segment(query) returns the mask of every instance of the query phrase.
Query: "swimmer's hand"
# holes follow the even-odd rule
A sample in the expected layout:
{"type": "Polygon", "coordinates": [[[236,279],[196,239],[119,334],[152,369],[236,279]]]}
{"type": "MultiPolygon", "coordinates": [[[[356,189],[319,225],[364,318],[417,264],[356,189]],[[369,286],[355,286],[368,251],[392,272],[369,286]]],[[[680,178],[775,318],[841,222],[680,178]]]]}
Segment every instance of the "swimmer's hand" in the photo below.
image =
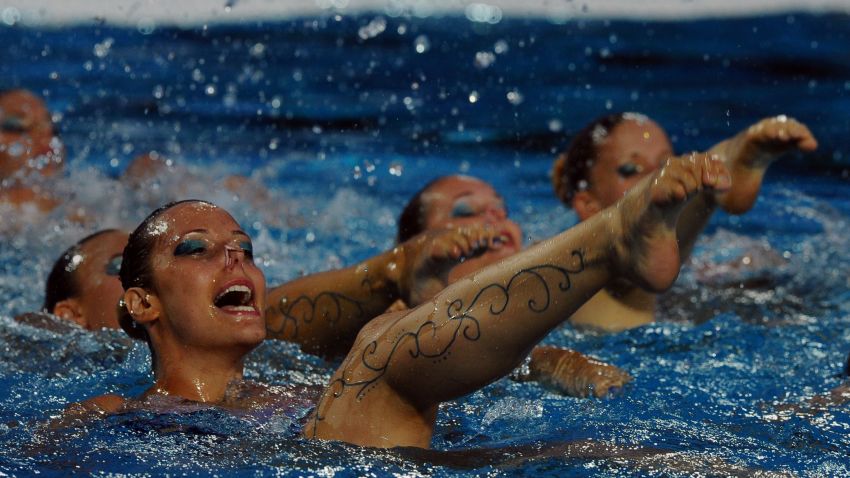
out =
{"type": "Polygon", "coordinates": [[[601,398],[614,394],[633,378],[630,375],[618,367],[599,361],[572,350],[548,346],[539,346],[532,350],[529,378],[539,382],[565,395],[582,398],[591,396],[601,398]]]}
{"type": "Polygon", "coordinates": [[[467,259],[481,255],[489,249],[500,247],[501,237],[494,228],[487,226],[471,226],[466,227],[427,231],[418,235],[399,246],[401,251],[398,270],[398,282],[400,295],[406,304],[419,304],[433,297],[448,285],[448,274],[453,267],[467,259]]]}
{"type": "Polygon", "coordinates": [[[817,148],[817,140],[806,125],[784,115],[780,115],[775,117],[764,119],[746,129],[730,140],[722,142],[710,150],[709,154],[718,154],[723,158],[732,176],[732,186],[728,191],[717,194],[715,198],[722,209],[731,214],[740,214],[749,210],[753,205],[759,192],[765,171],[771,163],[784,154],[795,151],[810,152],[817,148]]]}

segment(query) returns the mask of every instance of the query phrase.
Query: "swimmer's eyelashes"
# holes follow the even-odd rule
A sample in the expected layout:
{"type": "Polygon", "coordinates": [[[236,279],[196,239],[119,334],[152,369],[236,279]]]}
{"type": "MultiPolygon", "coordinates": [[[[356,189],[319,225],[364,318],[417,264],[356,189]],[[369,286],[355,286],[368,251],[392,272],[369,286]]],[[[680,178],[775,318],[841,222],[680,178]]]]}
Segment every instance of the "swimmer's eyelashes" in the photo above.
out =
{"type": "Polygon", "coordinates": [[[0,124],[0,128],[5,132],[10,133],[22,133],[26,132],[28,128],[26,123],[23,119],[16,116],[9,116],[4,118],[0,124]]]}
{"type": "MultiPolygon", "coordinates": [[[[477,209],[465,199],[456,201],[451,212],[451,217],[459,218],[472,217],[485,213],[491,208],[487,206],[483,206],[477,209]]],[[[503,202],[499,202],[491,209],[496,209],[503,212],[506,217],[508,214],[507,209],[503,202]]]]}
{"type": "MultiPolygon", "coordinates": [[[[178,244],[175,248],[173,254],[175,257],[188,256],[201,256],[211,249],[211,247],[208,241],[201,239],[186,239],[178,244]]],[[[253,259],[253,247],[251,241],[240,241],[237,243],[238,249],[242,251],[246,258],[253,259]]]]}
{"type": "Polygon", "coordinates": [[[620,165],[617,169],[617,173],[620,177],[624,178],[628,178],[641,173],[645,169],[641,165],[633,163],[627,163],[620,165]]]}
{"type": "Polygon", "coordinates": [[[110,259],[107,263],[105,267],[105,273],[110,276],[119,276],[122,263],[123,259],[122,255],[116,255],[110,259]]]}

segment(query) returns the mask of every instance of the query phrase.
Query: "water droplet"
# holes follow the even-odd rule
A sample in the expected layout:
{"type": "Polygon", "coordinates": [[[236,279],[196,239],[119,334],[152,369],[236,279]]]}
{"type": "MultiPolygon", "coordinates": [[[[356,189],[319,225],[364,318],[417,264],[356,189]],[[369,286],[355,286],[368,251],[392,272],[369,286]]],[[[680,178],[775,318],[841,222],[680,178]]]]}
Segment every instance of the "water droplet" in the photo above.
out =
{"type": "Polygon", "coordinates": [[[473,104],[477,102],[479,99],[479,94],[477,91],[473,91],[471,92],[470,92],[468,97],[468,101],[473,104]]]}
{"type": "Polygon", "coordinates": [[[416,52],[421,54],[427,52],[430,48],[430,42],[427,36],[423,35],[418,35],[414,41],[414,46],[416,52]]]}
{"type": "Polygon", "coordinates": [[[21,15],[19,11],[14,7],[8,7],[3,9],[2,14],[2,20],[6,25],[13,26],[18,23],[21,19],[21,15]]]}
{"type": "Polygon", "coordinates": [[[403,165],[399,163],[392,163],[389,167],[389,173],[394,176],[400,177],[403,173],[403,165]]]}
{"type": "Polygon", "coordinates": [[[508,43],[504,40],[500,40],[495,43],[494,47],[494,51],[496,54],[500,54],[500,55],[508,52],[509,51],[509,47],[508,43]]]}
{"type": "Polygon", "coordinates": [[[155,21],[151,18],[142,18],[138,21],[136,26],[138,32],[144,35],[149,35],[153,33],[156,29],[156,25],[155,21]]]}
{"type": "Polygon", "coordinates": [[[114,39],[110,37],[105,39],[101,42],[94,45],[93,52],[98,58],[102,58],[106,57],[109,53],[111,48],[114,43],[114,39]]]}
{"type": "Polygon", "coordinates": [[[548,121],[548,127],[550,131],[555,133],[559,132],[563,130],[563,123],[558,119],[553,118],[548,121]]]}
{"type": "Polygon", "coordinates": [[[163,86],[161,85],[156,85],[153,90],[153,96],[158,99],[162,99],[164,95],[165,90],[163,86]]]}
{"type": "Polygon", "coordinates": [[[266,50],[266,46],[263,43],[259,42],[254,44],[249,51],[250,55],[255,58],[259,58],[263,56],[266,50]]]}
{"type": "Polygon", "coordinates": [[[522,103],[524,99],[523,95],[517,90],[510,90],[506,95],[509,102],[513,105],[518,105],[522,103]]]}
{"type": "Polygon", "coordinates": [[[475,54],[474,64],[476,68],[483,69],[487,68],[495,62],[496,58],[494,54],[490,52],[486,51],[480,51],[475,54]]]}
{"type": "Polygon", "coordinates": [[[312,232],[308,232],[305,237],[306,242],[311,243],[315,241],[316,239],[316,235],[312,232]]]}
{"type": "Polygon", "coordinates": [[[501,21],[503,14],[501,8],[494,6],[481,3],[474,3],[467,5],[465,13],[467,19],[473,22],[482,23],[496,24],[501,21]]]}
{"type": "Polygon", "coordinates": [[[372,20],[365,26],[361,27],[358,32],[358,36],[363,40],[365,40],[376,37],[385,31],[387,24],[386,20],[382,17],[377,17],[372,20]]]}
{"type": "Polygon", "coordinates": [[[210,84],[208,84],[205,88],[205,90],[204,90],[207,95],[211,96],[216,94],[216,88],[214,85],[210,84]]]}

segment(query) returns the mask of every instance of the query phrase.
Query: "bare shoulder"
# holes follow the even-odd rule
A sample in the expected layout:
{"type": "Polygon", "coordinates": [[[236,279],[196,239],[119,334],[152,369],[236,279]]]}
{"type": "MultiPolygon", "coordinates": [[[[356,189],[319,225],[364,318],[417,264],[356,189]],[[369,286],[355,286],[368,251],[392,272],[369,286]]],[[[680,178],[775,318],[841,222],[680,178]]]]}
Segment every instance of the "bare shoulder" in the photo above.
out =
{"type": "Polygon", "coordinates": [[[117,413],[123,410],[128,400],[116,394],[108,394],[96,397],[79,402],[72,403],[67,406],[59,417],[52,419],[48,425],[49,429],[59,429],[80,426],[92,420],[99,419],[111,414],[117,413]]]}
{"type": "Polygon", "coordinates": [[[65,410],[65,415],[82,414],[92,414],[92,413],[105,415],[120,412],[129,400],[117,394],[106,394],[95,397],[79,402],[73,403],[67,406],[65,410]]]}

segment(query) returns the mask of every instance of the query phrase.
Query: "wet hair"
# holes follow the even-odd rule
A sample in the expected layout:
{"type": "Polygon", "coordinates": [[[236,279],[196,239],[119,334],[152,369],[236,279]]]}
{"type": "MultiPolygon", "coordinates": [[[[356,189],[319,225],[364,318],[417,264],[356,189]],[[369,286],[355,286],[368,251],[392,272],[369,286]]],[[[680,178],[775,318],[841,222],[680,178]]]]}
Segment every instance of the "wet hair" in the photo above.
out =
{"type": "Polygon", "coordinates": [[[572,200],[577,192],[585,190],[589,187],[589,181],[590,171],[598,155],[598,148],[604,139],[614,128],[632,115],[638,116],[634,113],[620,112],[599,117],[588,124],[575,135],[567,149],[558,156],[553,165],[552,174],[552,181],[556,196],[567,206],[570,208],[572,200]]]}
{"type": "MultiPolygon", "coordinates": [[[[158,235],[151,233],[155,222],[163,212],[183,203],[195,202],[212,205],[208,201],[189,199],[167,203],[151,212],[129,236],[127,244],[124,248],[119,276],[122,286],[125,291],[133,287],[138,287],[150,291],[153,287],[153,275],[151,257],[158,235]]],[[[123,302],[119,309],[119,323],[122,329],[133,338],[145,341],[150,345],[150,340],[146,330],[133,319],[123,302]]]]}
{"type": "Polygon", "coordinates": [[[426,204],[423,203],[423,196],[431,188],[442,181],[453,176],[452,175],[439,177],[429,182],[414,195],[404,207],[398,221],[398,229],[396,239],[396,243],[402,243],[417,235],[425,230],[425,210],[426,204]]]}
{"type": "Polygon", "coordinates": [[[79,257],[83,246],[90,241],[104,234],[114,232],[121,232],[117,229],[104,229],[91,234],[85,237],[66,249],[54,263],[45,283],[45,300],[41,310],[52,314],[58,302],[71,298],[78,297],[81,293],[79,283],[76,276],[76,270],[80,261],[79,257]]]}

